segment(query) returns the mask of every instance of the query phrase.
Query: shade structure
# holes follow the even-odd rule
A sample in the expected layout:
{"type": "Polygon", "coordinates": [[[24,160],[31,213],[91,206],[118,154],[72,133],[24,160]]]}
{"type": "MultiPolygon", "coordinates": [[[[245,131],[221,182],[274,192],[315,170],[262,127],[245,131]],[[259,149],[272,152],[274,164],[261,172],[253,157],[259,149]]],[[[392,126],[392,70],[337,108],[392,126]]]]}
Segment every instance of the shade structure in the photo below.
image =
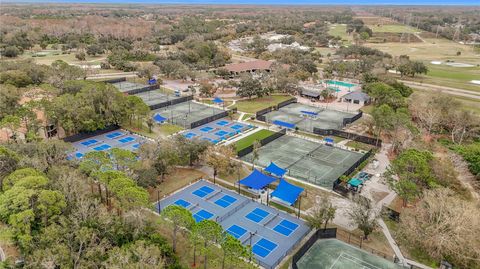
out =
{"type": "Polygon", "coordinates": [[[303,110],[300,112],[306,115],[314,116],[318,115],[318,112],[310,111],[303,110]]]}
{"type": "Polygon", "coordinates": [[[325,139],[324,137],[324,141],[327,143],[329,143],[333,144],[334,143],[334,139],[332,138],[326,137],[325,139]]]}
{"type": "Polygon", "coordinates": [[[273,162],[271,162],[268,167],[267,167],[263,170],[278,177],[282,177],[287,171],[287,170],[282,168],[278,166],[273,162]]]}
{"type": "Polygon", "coordinates": [[[280,179],[280,182],[277,188],[272,192],[271,196],[281,200],[289,204],[289,205],[293,205],[296,201],[301,193],[302,193],[304,189],[302,188],[289,183],[283,179],[280,179]]]}
{"type": "Polygon", "coordinates": [[[362,184],[363,184],[363,181],[359,179],[355,178],[353,178],[347,183],[353,187],[357,187],[362,184]]]}
{"type": "Polygon", "coordinates": [[[272,123],[279,126],[284,127],[291,129],[295,128],[295,124],[290,123],[278,120],[274,120],[272,123]]]}
{"type": "Polygon", "coordinates": [[[213,102],[218,104],[219,103],[223,103],[224,102],[221,98],[217,97],[216,96],[213,100],[213,102]]]}
{"type": "Polygon", "coordinates": [[[155,114],[153,117],[153,118],[156,122],[161,123],[167,120],[166,118],[161,116],[160,114],[155,114]]]}
{"type": "Polygon", "coordinates": [[[274,177],[269,176],[262,173],[256,169],[252,172],[252,173],[243,179],[238,182],[238,183],[256,190],[262,189],[263,188],[269,184],[276,180],[274,177]]]}

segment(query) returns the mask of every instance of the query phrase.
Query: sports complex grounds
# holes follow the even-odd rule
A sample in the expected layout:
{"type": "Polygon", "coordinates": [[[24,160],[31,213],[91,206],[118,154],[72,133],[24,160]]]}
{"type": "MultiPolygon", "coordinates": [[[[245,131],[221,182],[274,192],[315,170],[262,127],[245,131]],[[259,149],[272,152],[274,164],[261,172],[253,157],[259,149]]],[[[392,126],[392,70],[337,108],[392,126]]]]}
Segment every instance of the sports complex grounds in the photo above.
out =
{"type": "Polygon", "coordinates": [[[223,118],[218,120],[208,123],[187,131],[182,134],[187,138],[192,139],[196,139],[205,140],[216,144],[255,127],[244,123],[236,122],[223,118]]]}
{"type": "Polygon", "coordinates": [[[162,103],[181,98],[182,97],[178,96],[167,94],[163,92],[159,89],[155,90],[153,90],[137,93],[133,95],[139,97],[149,106],[152,106],[157,104],[162,103]]]}
{"type": "Polygon", "coordinates": [[[278,210],[251,200],[252,199],[243,196],[219,186],[210,183],[206,181],[200,180],[190,185],[163,199],[155,204],[156,209],[160,210],[170,205],[178,205],[184,207],[190,211],[197,222],[208,219],[217,221],[226,231],[239,240],[245,245],[250,245],[255,258],[262,267],[267,268],[275,268],[288,253],[289,255],[292,250],[310,230],[304,221],[278,210]]]}
{"type": "Polygon", "coordinates": [[[134,90],[144,88],[148,85],[146,85],[137,83],[126,81],[119,81],[121,82],[110,83],[115,87],[122,93],[127,93],[134,90]]]}
{"type": "MultiPolygon", "coordinates": [[[[255,161],[255,164],[266,168],[272,162],[283,168],[288,170],[287,175],[316,185],[328,188],[332,188],[333,182],[347,171],[365,155],[361,153],[350,151],[300,138],[292,136],[284,135],[261,147],[258,151],[258,157],[255,161]]],[[[242,160],[252,163],[253,157],[253,152],[241,157],[242,160]]]]}
{"type": "Polygon", "coordinates": [[[353,117],[357,114],[322,108],[299,103],[292,103],[275,110],[267,113],[263,115],[267,123],[279,124],[286,123],[292,126],[291,128],[298,127],[301,131],[313,132],[313,128],[326,129],[341,129],[344,125],[344,119],[353,117]]]}

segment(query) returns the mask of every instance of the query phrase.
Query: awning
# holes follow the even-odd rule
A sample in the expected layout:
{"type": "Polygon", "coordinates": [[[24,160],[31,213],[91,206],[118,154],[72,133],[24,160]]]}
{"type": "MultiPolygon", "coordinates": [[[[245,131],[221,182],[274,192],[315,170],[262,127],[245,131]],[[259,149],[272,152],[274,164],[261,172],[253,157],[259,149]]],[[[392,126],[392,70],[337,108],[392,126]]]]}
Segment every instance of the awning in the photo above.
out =
{"type": "Polygon", "coordinates": [[[283,179],[280,179],[280,182],[277,188],[272,192],[271,196],[279,199],[291,205],[293,205],[296,201],[301,193],[302,193],[304,189],[302,188],[289,183],[283,179]]]}
{"type": "Polygon", "coordinates": [[[251,173],[251,174],[238,182],[238,183],[257,190],[261,189],[276,180],[274,177],[269,176],[262,173],[256,169],[251,173]]]}
{"type": "Polygon", "coordinates": [[[307,115],[313,115],[311,116],[318,115],[318,112],[309,111],[305,111],[303,110],[300,112],[307,115]]]}
{"type": "Polygon", "coordinates": [[[285,169],[281,168],[278,166],[273,162],[271,162],[268,167],[263,170],[278,177],[282,177],[288,171],[285,169]]]}
{"type": "Polygon", "coordinates": [[[214,103],[223,103],[224,102],[221,98],[217,97],[216,96],[213,100],[214,103]]]}
{"type": "Polygon", "coordinates": [[[274,120],[272,123],[279,126],[285,127],[290,129],[294,129],[295,128],[295,124],[290,123],[278,120],[274,120]]]}
{"type": "Polygon", "coordinates": [[[362,184],[363,184],[363,181],[359,179],[355,178],[353,178],[347,183],[353,187],[357,187],[362,184]]]}
{"type": "Polygon", "coordinates": [[[334,143],[334,139],[333,138],[325,137],[324,140],[326,143],[332,143],[333,144],[334,143]]]}
{"type": "Polygon", "coordinates": [[[163,117],[159,114],[155,114],[153,117],[153,118],[156,122],[161,123],[167,120],[167,118],[163,117]]]}

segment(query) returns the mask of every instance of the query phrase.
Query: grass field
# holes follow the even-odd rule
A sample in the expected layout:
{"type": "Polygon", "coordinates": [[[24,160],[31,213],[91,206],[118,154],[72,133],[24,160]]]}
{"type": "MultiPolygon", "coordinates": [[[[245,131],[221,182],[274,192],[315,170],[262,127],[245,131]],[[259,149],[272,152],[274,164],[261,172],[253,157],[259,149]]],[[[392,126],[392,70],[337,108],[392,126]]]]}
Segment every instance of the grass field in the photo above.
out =
{"type": "Polygon", "coordinates": [[[416,29],[409,26],[398,24],[387,24],[385,25],[366,25],[370,28],[371,28],[374,33],[377,32],[400,33],[414,33],[420,31],[416,29]]]}
{"type": "Polygon", "coordinates": [[[273,134],[274,132],[269,130],[263,129],[261,130],[256,132],[248,136],[241,139],[236,142],[236,150],[239,151],[253,144],[255,141],[264,139],[265,138],[273,134]]]}
{"type": "MultiPolygon", "coordinates": [[[[480,103],[478,100],[469,98],[467,97],[455,96],[451,95],[451,97],[460,102],[463,108],[476,114],[480,115],[480,103]]],[[[414,93],[411,98],[415,98],[416,96],[428,94],[428,93],[419,90],[415,90],[414,93]]]]}
{"type": "Polygon", "coordinates": [[[329,29],[329,31],[328,33],[333,36],[338,36],[348,44],[353,40],[351,35],[348,35],[346,32],[346,25],[344,24],[332,24],[329,29]]]}
{"type": "Polygon", "coordinates": [[[282,102],[291,98],[291,96],[287,95],[270,95],[272,96],[267,96],[265,97],[238,101],[236,104],[238,111],[249,113],[254,113],[260,110],[276,105],[281,102],[282,102]]]}
{"type": "Polygon", "coordinates": [[[21,59],[32,59],[38,64],[42,64],[49,65],[57,60],[62,60],[70,64],[87,64],[99,65],[101,61],[105,59],[105,56],[101,55],[91,57],[93,56],[86,55],[86,61],[80,61],[75,58],[75,53],[66,54],[62,54],[61,50],[55,51],[48,50],[46,51],[42,51],[39,53],[45,53],[45,56],[39,57],[32,57],[36,52],[28,51],[18,57],[21,59]]]}

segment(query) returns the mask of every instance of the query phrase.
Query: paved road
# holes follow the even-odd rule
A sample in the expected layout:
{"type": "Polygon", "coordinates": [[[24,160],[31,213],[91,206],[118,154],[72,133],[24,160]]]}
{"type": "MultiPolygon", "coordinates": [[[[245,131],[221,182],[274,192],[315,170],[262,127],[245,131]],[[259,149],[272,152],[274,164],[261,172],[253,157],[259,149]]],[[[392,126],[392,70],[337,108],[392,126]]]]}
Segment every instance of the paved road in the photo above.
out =
{"type": "MultiPolygon", "coordinates": [[[[408,86],[413,87],[417,89],[429,91],[438,91],[444,93],[475,99],[480,100],[480,91],[479,92],[472,91],[449,87],[430,84],[415,82],[403,80],[399,80],[408,86]]],[[[480,90],[480,86],[479,85],[479,90],[480,90]]]]}

